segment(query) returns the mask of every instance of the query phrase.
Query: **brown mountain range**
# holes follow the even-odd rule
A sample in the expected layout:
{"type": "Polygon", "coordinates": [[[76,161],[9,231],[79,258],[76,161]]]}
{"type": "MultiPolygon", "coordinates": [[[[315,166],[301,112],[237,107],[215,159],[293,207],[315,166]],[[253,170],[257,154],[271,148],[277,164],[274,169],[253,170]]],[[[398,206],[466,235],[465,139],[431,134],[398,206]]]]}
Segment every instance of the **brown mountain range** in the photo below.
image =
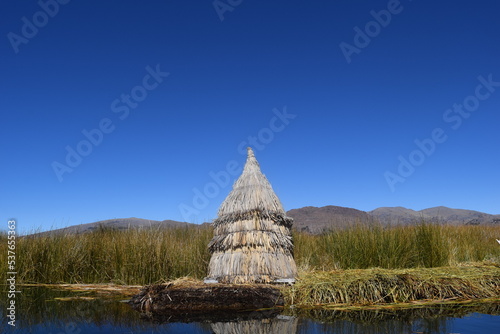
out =
{"type": "MultiPolygon", "coordinates": [[[[481,225],[500,224],[500,215],[494,215],[471,210],[455,209],[440,206],[417,211],[401,207],[383,207],[367,212],[351,208],[336,206],[313,207],[308,206],[302,208],[289,210],[286,214],[294,219],[294,226],[296,230],[314,233],[320,233],[326,230],[343,227],[355,223],[368,223],[379,222],[383,224],[411,224],[423,221],[439,223],[481,225]]],[[[188,226],[201,226],[194,224],[170,220],[159,221],[136,218],[121,218],[101,221],[85,224],[71,226],[60,229],[40,233],[38,234],[55,233],[76,234],[90,232],[103,227],[120,230],[135,228],[168,228],[188,226]]]]}
{"type": "Polygon", "coordinates": [[[454,209],[442,206],[435,207],[416,211],[401,207],[381,207],[369,212],[370,215],[382,222],[395,223],[412,223],[424,220],[424,221],[439,222],[443,223],[476,225],[483,224],[493,224],[500,223],[500,215],[494,215],[471,210],[458,209],[454,209]]]}
{"type": "Polygon", "coordinates": [[[496,224],[500,224],[500,215],[493,215],[477,211],[460,209],[454,209],[442,206],[430,208],[418,211],[413,210],[402,207],[383,207],[367,212],[349,208],[334,206],[326,206],[324,207],[305,207],[288,211],[288,215],[294,218],[294,226],[297,230],[308,231],[312,233],[318,233],[332,228],[345,226],[354,223],[379,222],[383,224],[413,224],[423,221],[437,223],[478,225],[496,224]]]}

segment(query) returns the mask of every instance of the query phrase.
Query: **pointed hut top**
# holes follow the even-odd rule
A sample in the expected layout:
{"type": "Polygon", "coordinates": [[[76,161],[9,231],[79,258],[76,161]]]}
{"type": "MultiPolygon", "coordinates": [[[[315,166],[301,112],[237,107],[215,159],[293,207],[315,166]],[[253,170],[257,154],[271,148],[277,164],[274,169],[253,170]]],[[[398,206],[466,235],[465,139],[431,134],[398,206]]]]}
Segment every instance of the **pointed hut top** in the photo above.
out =
{"type": "Polygon", "coordinates": [[[260,169],[260,165],[256,159],[255,155],[251,147],[247,147],[247,160],[245,164],[243,172],[240,178],[245,174],[250,175],[254,175],[252,176],[258,177],[257,175],[259,174],[265,177],[262,173],[260,169]]]}
{"type": "Polygon", "coordinates": [[[260,165],[256,159],[252,149],[248,146],[247,151],[247,160],[241,175],[234,184],[231,192],[221,205],[218,214],[219,218],[225,215],[243,214],[251,211],[258,210],[266,213],[285,214],[283,207],[279,199],[274,192],[269,182],[260,169],[260,165]]]}

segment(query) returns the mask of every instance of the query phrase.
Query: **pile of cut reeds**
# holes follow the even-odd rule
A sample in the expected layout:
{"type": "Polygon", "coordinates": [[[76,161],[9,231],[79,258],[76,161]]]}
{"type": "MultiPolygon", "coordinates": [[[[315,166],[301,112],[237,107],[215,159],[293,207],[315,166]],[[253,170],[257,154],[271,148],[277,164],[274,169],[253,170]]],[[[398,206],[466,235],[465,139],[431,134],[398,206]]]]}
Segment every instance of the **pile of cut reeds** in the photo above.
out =
{"type": "Polygon", "coordinates": [[[317,271],[299,274],[299,278],[294,286],[282,290],[285,297],[286,304],[301,307],[333,307],[341,305],[366,305],[396,303],[410,303],[418,301],[453,301],[494,298],[500,299],[500,267],[491,265],[471,265],[469,266],[405,269],[392,270],[376,268],[372,269],[354,270],[317,271]]]}

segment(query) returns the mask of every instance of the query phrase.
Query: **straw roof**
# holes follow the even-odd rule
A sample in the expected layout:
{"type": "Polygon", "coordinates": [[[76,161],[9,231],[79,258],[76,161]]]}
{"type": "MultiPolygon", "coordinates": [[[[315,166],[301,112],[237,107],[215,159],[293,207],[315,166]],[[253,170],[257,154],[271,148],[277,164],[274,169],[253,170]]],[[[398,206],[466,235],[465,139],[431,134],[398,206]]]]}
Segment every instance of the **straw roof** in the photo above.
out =
{"type": "Polygon", "coordinates": [[[274,192],[268,180],[261,171],[252,149],[248,147],[248,156],[242,174],[235,183],[231,192],[220,206],[217,219],[213,222],[214,230],[214,236],[209,245],[209,249],[212,255],[209,266],[209,279],[225,283],[269,283],[277,280],[288,279],[293,280],[296,275],[297,271],[293,256],[293,245],[291,233],[292,219],[287,217],[280,201],[274,192]]]}

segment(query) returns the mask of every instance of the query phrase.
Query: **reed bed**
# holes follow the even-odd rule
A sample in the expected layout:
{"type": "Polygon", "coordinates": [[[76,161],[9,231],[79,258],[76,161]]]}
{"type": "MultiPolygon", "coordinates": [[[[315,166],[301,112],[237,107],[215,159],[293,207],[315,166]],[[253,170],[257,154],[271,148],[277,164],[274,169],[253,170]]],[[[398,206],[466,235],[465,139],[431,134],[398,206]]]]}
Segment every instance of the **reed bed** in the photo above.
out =
{"type": "MultiPolygon", "coordinates": [[[[47,235],[22,237],[17,239],[17,259],[16,264],[18,283],[84,283],[149,284],[189,276],[200,279],[206,277],[210,254],[207,247],[213,235],[213,228],[202,226],[185,228],[119,231],[102,229],[91,233],[75,235],[47,235]]],[[[455,226],[428,224],[423,223],[418,225],[389,227],[380,225],[356,225],[348,228],[335,230],[319,235],[295,232],[293,236],[295,260],[301,272],[309,272],[371,268],[401,269],[406,268],[429,268],[445,266],[455,266],[469,262],[480,262],[500,265],[500,245],[494,240],[500,238],[500,226],[455,226]]],[[[0,234],[0,266],[6,268],[7,250],[7,237],[0,234]]],[[[0,280],[5,281],[7,271],[0,271],[0,280]]]]}
{"type": "MultiPolygon", "coordinates": [[[[210,256],[206,247],[212,236],[212,229],[208,227],[189,227],[185,228],[130,230],[126,231],[103,229],[90,233],[74,235],[47,235],[22,237],[17,239],[17,280],[21,283],[102,283],[133,284],[145,284],[187,276],[202,278],[205,274],[210,256]]],[[[7,241],[3,236],[0,245],[0,264],[5,263],[7,251],[7,241]]]]}
{"type": "Polygon", "coordinates": [[[500,226],[490,226],[442,225],[423,222],[416,225],[408,225],[388,226],[377,223],[369,224],[357,224],[347,228],[332,230],[320,235],[312,235],[304,233],[294,233],[295,257],[298,266],[303,270],[357,269],[378,267],[390,269],[405,268],[451,266],[466,262],[488,261],[500,263],[500,247],[495,239],[500,238],[500,226]]]}
{"type": "Polygon", "coordinates": [[[294,286],[282,289],[285,296],[285,300],[288,305],[294,305],[298,307],[337,307],[341,305],[366,305],[404,303],[411,303],[417,301],[458,301],[495,298],[500,301],[500,267],[492,265],[471,265],[465,266],[430,268],[400,269],[359,269],[313,272],[302,273],[294,286]]]}

